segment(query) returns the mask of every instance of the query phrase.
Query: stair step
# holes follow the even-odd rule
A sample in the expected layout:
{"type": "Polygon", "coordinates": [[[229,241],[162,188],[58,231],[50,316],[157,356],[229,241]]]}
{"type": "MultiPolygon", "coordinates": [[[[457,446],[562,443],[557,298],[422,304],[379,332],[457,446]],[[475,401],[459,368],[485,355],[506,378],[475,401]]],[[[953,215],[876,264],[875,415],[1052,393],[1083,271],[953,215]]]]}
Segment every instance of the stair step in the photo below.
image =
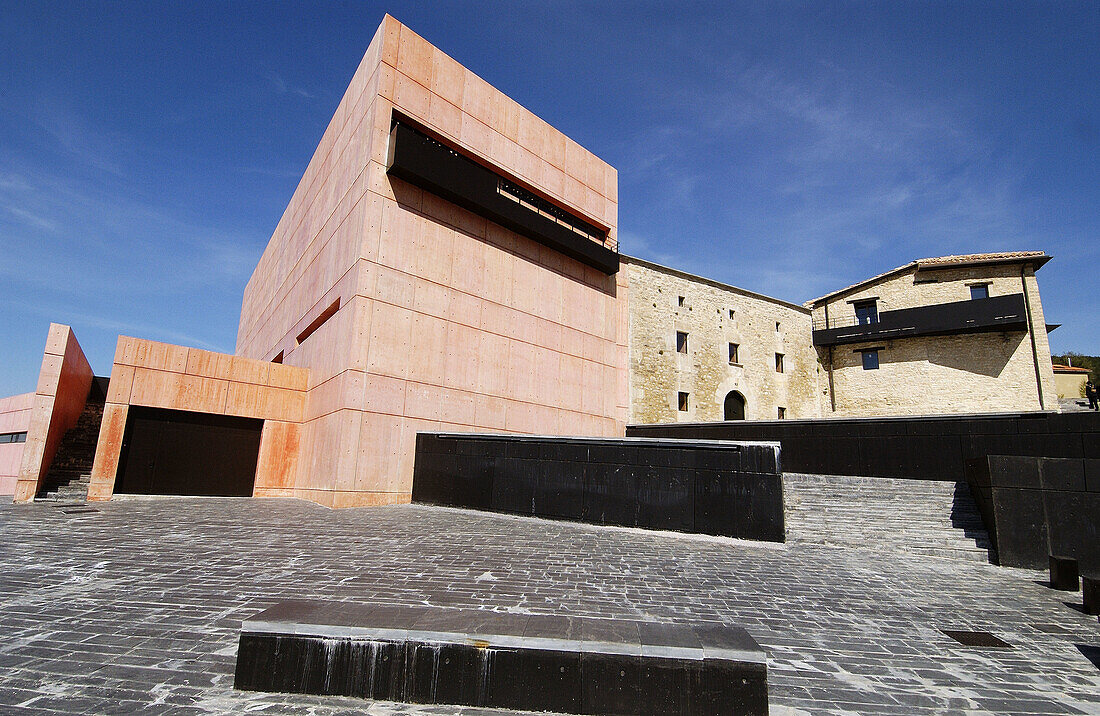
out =
{"type": "Polygon", "coordinates": [[[65,433],[57,450],[49,470],[42,483],[42,487],[34,499],[46,501],[86,501],[90,475],[94,460],[104,408],[104,404],[90,399],[86,404],[74,427],[65,433]]]}
{"type": "Polygon", "coordinates": [[[952,482],[915,481],[902,479],[784,474],[784,492],[789,542],[883,553],[900,553],[988,562],[992,546],[966,485],[952,482]]]}

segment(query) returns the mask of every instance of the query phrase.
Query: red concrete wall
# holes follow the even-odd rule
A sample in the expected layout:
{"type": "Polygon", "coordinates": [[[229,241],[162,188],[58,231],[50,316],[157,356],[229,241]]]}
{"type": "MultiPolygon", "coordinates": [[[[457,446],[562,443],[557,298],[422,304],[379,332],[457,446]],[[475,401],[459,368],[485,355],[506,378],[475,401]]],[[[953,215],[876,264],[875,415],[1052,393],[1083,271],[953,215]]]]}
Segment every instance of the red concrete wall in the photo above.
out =
{"type": "Polygon", "coordinates": [[[74,427],[84,407],[94,375],[86,358],[70,326],[51,323],[49,330],[37,387],[15,495],[16,502],[33,500],[52,462],[55,453],[65,432],[74,427]]]}
{"type": "Polygon", "coordinates": [[[305,369],[168,344],[119,336],[89,490],[89,500],[106,500],[112,497],[129,407],[132,405],[264,419],[254,492],[254,496],[287,496],[296,469],[300,426],[304,413],[309,372],[305,369]]]}
{"type": "MultiPolygon", "coordinates": [[[[27,432],[30,425],[35,393],[32,392],[0,399],[0,433],[10,433],[27,432]]],[[[26,443],[0,444],[0,495],[14,495],[26,443]]]]}
{"type": "Polygon", "coordinates": [[[310,390],[292,494],[334,507],[409,501],[415,433],[428,430],[595,435],[623,435],[628,401],[626,273],[610,277],[386,174],[387,143],[394,110],[516,183],[607,230],[612,247],[616,242],[617,178],[615,170],[387,15],[374,38],[247,287],[237,341],[238,354],[311,368],[310,390]],[[339,300],[339,310],[299,344],[299,334],[339,300]]]}

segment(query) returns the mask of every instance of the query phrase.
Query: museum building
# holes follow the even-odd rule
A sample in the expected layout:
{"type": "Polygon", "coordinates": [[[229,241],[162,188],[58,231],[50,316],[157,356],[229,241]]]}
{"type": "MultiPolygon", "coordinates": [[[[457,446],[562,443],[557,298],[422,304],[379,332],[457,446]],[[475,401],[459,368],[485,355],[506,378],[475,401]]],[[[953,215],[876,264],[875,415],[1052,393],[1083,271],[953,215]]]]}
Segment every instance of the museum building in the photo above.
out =
{"type": "Polygon", "coordinates": [[[70,327],[51,324],[35,393],[0,400],[0,491],[23,501],[82,479],[81,449],[89,454],[86,499],[108,500],[116,493],[205,494],[302,498],[333,507],[400,503],[411,499],[416,435],[427,431],[622,437],[628,422],[638,423],[1048,409],[1056,408],[1048,342],[1034,273],[1049,257],[1036,251],[920,260],[801,307],[618,253],[616,170],[387,15],[378,29],[245,289],[234,355],[120,336],[109,381],[95,377],[70,327]]]}

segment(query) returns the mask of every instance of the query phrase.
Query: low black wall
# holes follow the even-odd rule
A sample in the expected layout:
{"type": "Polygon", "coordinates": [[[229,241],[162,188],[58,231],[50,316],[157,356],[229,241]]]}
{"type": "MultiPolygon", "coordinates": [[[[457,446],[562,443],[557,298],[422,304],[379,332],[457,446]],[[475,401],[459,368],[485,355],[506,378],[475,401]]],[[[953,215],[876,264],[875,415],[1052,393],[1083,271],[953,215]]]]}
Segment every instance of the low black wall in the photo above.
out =
{"type": "Polygon", "coordinates": [[[773,444],[723,443],[675,440],[563,438],[464,434],[419,433],[417,437],[412,498],[416,502],[602,524],[680,531],[771,541],[784,541],[783,499],[778,446],[773,444]]]}
{"type": "Polygon", "coordinates": [[[967,478],[1002,565],[1046,569],[1049,555],[1069,556],[1077,559],[1083,573],[1100,574],[1100,459],[1069,459],[1010,456],[990,456],[967,463],[967,478]]]}
{"type": "Polygon", "coordinates": [[[1035,412],[1013,414],[766,421],[732,421],[709,423],[642,425],[627,426],[627,436],[705,440],[765,440],[781,442],[784,469],[789,472],[959,481],[965,478],[966,461],[991,455],[1100,459],[1100,414],[1035,412]]]}
{"type": "Polygon", "coordinates": [[[242,690],[351,696],[391,701],[584,714],[727,716],[765,716],[768,712],[766,654],[742,627],[715,623],[676,624],[626,620],[516,614],[432,607],[298,601],[279,604],[242,623],[234,685],[242,690]]]}

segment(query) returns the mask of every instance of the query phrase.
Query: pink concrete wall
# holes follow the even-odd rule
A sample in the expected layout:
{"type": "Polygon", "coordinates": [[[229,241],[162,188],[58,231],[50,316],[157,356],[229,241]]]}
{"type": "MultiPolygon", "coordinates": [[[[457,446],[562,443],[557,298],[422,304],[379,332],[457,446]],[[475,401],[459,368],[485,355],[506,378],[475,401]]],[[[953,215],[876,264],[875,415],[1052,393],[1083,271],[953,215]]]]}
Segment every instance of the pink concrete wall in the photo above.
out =
{"type": "Polygon", "coordinates": [[[83,409],[94,377],[91,368],[70,327],[51,323],[48,334],[25,446],[15,496],[17,502],[33,500],[51,464],[58,446],[66,431],[74,427],[83,409]]]}
{"type": "Polygon", "coordinates": [[[119,336],[89,490],[89,500],[108,500],[113,492],[128,412],[131,405],[264,419],[254,492],[255,496],[287,496],[297,464],[299,431],[305,408],[308,370],[168,344],[119,336]]]}
{"type": "MultiPolygon", "coordinates": [[[[28,432],[36,393],[32,392],[0,399],[0,433],[9,433],[28,432]]],[[[14,495],[26,443],[0,444],[0,495],[14,495]]]]}
{"type": "Polygon", "coordinates": [[[625,271],[611,278],[386,174],[387,141],[394,109],[506,177],[608,230],[610,246],[616,245],[617,179],[615,170],[387,15],[376,34],[245,291],[236,352],[311,368],[311,382],[293,494],[331,506],[406,502],[410,496],[415,432],[433,430],[598,435],[623,435],[627,411],[627,323],[625,271]],[[300,345],[296,337],[337,300],[340,309],[300,345]]]}

